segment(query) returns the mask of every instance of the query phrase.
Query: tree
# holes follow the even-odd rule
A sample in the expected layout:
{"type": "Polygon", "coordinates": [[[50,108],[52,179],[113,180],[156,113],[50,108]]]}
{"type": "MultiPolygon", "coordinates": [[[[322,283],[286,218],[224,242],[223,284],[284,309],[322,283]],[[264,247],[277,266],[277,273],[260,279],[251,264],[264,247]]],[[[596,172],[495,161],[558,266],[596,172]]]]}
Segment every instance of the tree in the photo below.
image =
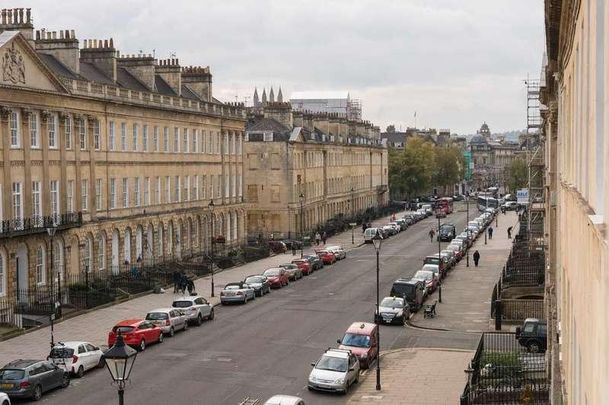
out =
{"type": "Polygon", "coordinates": [[[418,195],[430,187],[435,165],[435,156],[433,145],[419,138],[410,138],[406,143],[404,150],[400,151],[392,150],[389,154],[389,178],[390,188],[396,197],[405,198],[409,198],[418,195]]]}
{"type": "Polygon", "coordinates": [[[460,150],[455,147],[439,147],[435,149],[435,169],[433,179],[433,184],[442,187],[451,187],[463,179],[465,166],[464,158],[460,150]]]}
{"type": "Polygon", "coordinates": [[[513,160],[507,169],[507,184],[509,192],[515,193],[517,189],[525,188],[528,182],[528,168],[527,164],[524,159],[518,158],[513,160]]]}

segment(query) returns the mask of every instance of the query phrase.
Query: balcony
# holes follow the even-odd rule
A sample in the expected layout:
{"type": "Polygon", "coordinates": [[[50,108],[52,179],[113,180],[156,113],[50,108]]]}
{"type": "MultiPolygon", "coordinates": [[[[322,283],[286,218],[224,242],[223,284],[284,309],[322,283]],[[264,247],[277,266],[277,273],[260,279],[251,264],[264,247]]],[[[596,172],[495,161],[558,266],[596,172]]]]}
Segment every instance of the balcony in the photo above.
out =
{"type": "Polygon", "coordinates": [[[0,239],[5,238],[43,233],[46,232],[46,229],[54,226],[59,230],[82,226],[82,212],[68,213],[59,215],[32,217],[0,221],[0,239]]]}

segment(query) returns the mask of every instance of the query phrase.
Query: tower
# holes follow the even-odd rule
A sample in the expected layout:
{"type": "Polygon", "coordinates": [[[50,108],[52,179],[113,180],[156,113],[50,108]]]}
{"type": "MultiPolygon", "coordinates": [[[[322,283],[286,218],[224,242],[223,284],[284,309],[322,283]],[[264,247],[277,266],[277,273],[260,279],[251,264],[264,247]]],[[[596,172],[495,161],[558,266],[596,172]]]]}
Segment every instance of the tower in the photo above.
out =
{"type": "Polygon", "coordinates": [[[254,106],[255,108],[260,107],[260,102],[257,90],[257,88],[255,88],[254,97],[253,95],[253,100],[254,106]]]}

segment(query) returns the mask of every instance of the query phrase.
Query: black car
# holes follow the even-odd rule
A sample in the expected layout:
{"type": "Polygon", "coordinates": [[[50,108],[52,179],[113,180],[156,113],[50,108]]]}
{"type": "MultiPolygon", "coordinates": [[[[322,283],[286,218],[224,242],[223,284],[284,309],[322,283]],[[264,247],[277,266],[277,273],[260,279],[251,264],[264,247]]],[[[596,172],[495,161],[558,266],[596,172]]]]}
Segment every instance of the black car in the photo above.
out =
{"type": "Polygon", "coordinates": [[[438,234],[438,237],[437,237],[439,241],[444,241],[448,242],[455,238],[456,236],[456,228],[454,224],[450,224],[446,223],[440,226],[438,234]]]}
{"type": "Polygon", "coordinates": [[[271,292],[271,288],[266,276],[262,275],[249,275],[244,281],[244,283],[249,284],[254,290],[256,296],[261,296],[271,292]]]}
{"type": "Polygon", "coordinates": [[[31,398],[37,401],[40,399],[43,393],[59,387],[64,388],[70,385],[69,373],[49,361],[37,360],[16,360],[5,365],[0,371],[0,387],[2,391],[9,395],[10,398],[31,398]]]}
{"type": "Polygon", "coordinates": [[[398,279],[393,283],[390,296],[395,297],[400,297],[406,300],[411,311],[416,312],[422,306],[424,298],[425,287],[423,282],[419,280],[398,279]]]}
{"type": "Polygon", "coordinates": [[[324,267],[323,261],[316,255],[303,255],[303,259],[306,259],[310,264],[313,271],[321,269],[324,267]]]}
{"type": "Polygon", "coordinates": [[[516,338],[521,346],[526,347],[528,351],[533,353],[544,352],[547,350],[547,322],[533,318],[526,318],[522,327],[516,327],[516,338]]]}

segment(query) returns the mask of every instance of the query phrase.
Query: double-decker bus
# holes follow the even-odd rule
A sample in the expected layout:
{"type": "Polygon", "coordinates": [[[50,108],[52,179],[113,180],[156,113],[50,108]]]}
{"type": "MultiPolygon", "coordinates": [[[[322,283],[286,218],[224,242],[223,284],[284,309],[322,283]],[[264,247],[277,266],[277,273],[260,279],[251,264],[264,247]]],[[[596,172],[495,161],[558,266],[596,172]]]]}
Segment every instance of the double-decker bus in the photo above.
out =
{"type": "Polygon", "coordinates": [[[450,197],[442,197],[436,201],[435,208],[436,211],[441,210],[443,211],[445,215],[451,214],[453,211],[453,199],[450,197]]]}
{"type": "Polygon", "coordinates": [[[499,205],[499,203],[498,199],[489,194],[481,193],[480,192],[477,199],[477,203],[479,211],[483,211],[487,208],[490,208],[497,209],[499,205]]]}

